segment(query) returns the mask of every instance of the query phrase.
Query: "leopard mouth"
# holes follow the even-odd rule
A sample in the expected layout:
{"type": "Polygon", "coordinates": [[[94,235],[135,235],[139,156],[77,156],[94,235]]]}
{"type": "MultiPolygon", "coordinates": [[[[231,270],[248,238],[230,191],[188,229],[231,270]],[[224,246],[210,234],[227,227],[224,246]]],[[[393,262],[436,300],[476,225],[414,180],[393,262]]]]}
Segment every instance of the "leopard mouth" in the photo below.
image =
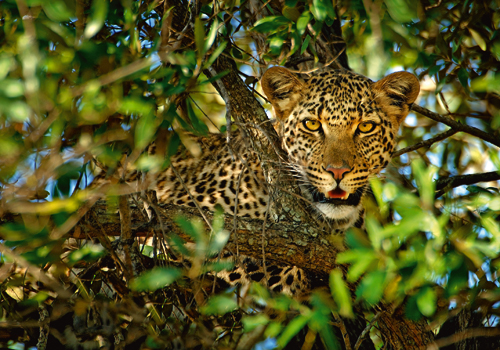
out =
{"type": "Polygon", "coordinates": [[[358,188],[354,193],[347,193],[338,187],[333,190],[328,192],[328,197],[322,193],[316,190],[310,191],[312,198],[313,202],[318,203],[324,203],[331,204],[337,206],[355,206],[359,205],[359,204],[364,192],[364,188],[362,187],[358,188]]]}

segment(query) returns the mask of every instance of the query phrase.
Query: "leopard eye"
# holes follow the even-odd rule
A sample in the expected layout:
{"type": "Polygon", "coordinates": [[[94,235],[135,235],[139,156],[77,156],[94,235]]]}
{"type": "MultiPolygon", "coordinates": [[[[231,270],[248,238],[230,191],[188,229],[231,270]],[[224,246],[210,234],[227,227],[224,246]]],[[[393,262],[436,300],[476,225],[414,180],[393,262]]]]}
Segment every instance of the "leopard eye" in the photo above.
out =
{"type": "Polygon", "coordinates": [[[303,123],[304,127],[309,130],[312,131],[317,131],[321,128],[321,124],[319,121],[315,120],[305,120],[303,123]]]}
{"type": "Polygon", "coordinates": [[[364,133],[368,133],[374,130],[375,126],[376,126],[374,123],[370,122],[359,123],[358,128],[359,132],[364,133]]]}

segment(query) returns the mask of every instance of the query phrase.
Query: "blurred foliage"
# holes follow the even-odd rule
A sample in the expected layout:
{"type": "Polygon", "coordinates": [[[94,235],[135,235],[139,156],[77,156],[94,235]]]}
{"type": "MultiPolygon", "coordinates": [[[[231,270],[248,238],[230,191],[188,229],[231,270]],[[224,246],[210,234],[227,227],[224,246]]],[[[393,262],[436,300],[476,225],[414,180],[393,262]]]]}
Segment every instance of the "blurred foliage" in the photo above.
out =
{"type": "MultiPolygon", "coordinates": [[[[307,305],[283,295],[273,295],[257,284],[239,298],[232,289],[216,288],[208,271],[223,271],[232,261],[213,261],[229,238],[219,219],[212,223],[213,232],[207,234],[198,223],[180,217],[176,222],[195,245],[187,249],[183,238],[169,235],[170,250],[158,253],[153,246],[141,246],[142,255],[152,257],[153,268],[130,280],[127,271],[115,263],[106,244],[88,244],[68,251],[66,235],[82,217],[92,195],[84,190],[92,179],[91,160],[96,159],[103,168],[113,172],[127,153],[127,161],[142,170],[164,169],[181,144],[192,147],[183,135],[187,132],[201,135],[222,129],[225,108],[205,72],[221,54],[234,59],[235,67],[252,89],[267,65],[279,64],[302,70],[345,61],[346,52],[351,68],[376,80],[391,71],[406,69],[415,73],[423,83],[419,104],[456,121],[479,129],[500,138],[500,14],[498,1],[404,0],[308,1],[300,0],[272,1],[256,5],[250,1],[201,2],[124,1],[7,0],[0,3],[0,227],[2,263],[0,267],[0,342],[10,348],[37,346],[43,349],[43,314],[50,313],[51,341],[79,343],[89,347],[108,346],[111,338],[139,348],[162,349],[178,342],[212,348],[234,345],[246,336],[264,347],[284,346],[307,325],[312,339],[318,337],[329,349],[339,349],[342,337],[331,329],[361,308],[369,321],[376,316],[374,305],[405,303],[405,315],[413,321],[425,317],[435,330],[460,310],[480,311],[482,325],[497,326],[499,314],[500,201],[498,181],[458,186],[435,199],[436,183],[450,176],[497,171],[500,167],[499,149],[476,136],[462,132],[394,159],[384,182],[375,179],[372,184],[375,201],[367,204],[366,232],[351,230],[345,236],[350,249],[338,255],[338,263],[349,264],[345,281],[340,270],[330,272],[330,293],[314,290],[307,305]],[[153,139],[165,147],[154,156],[142,152],[153,139]],[[333,35],[339,27],[342,37],[333,35]]],[[[399,149],[444,133],[448,126],[411,112],[400,134],[399,149]]],[[[110,193],[109,208],[118,207],[116,193],[110,193]]],[[[377,344],[377,328],[372,329],[373,341],[377,344]]]]}

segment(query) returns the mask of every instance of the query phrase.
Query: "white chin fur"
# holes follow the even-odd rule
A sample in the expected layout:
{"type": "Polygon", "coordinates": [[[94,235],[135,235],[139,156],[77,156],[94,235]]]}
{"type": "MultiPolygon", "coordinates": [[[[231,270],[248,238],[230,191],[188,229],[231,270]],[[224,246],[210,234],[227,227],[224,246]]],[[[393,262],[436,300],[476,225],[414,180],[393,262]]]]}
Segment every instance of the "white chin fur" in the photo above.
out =
{"type": "Polygon", "coordinates": [[[345,205],[335,206],[331,204],[325,203],[315,203],[316,208],[325,216],[331,219],[338,220],[346,220],[350,222],[356,220],[358,211],[359,210],[357,206],[351,206],[345,205]]]}

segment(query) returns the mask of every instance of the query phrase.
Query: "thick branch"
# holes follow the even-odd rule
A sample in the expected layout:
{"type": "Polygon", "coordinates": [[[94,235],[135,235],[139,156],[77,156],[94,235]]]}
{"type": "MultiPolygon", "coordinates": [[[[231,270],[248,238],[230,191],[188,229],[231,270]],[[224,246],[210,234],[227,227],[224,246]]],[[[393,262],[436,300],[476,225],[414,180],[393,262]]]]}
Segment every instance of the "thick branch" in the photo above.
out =
{"type": "Polygon", "coordinates": [[[439,339],[430,344],[427,348],[427,350],[435,350],[446,347],[453,344],[462,342],[466,339],[482,337],[500,337],[500,328],[488,328],[482,327],[480,328],[474,328],[466,329],[461,332],[445,338],[439,339]]]}
{"type": "Polygon", "coordinates": [[[416,112],[436,121],[450,126],[453,130],[465,132],[471,135],[475,136],[496,146],[500,148],[500,139],[489,133],[483,131],[477,128],[463,124],[446,117],[442,116],[427,109],[417,105],[413,105],[412,109],[416,112]]]}
{"type": "Polygon", "coordinates": [[[463,175],[445,178],[437,180],[436,187],[436,191],[438,191],[435,196],[437,198],[441,196],[448,191],[454,188],[464,185],[471,185],[479,182],[483,182],[496,181],[500,180],[500,172],[486,172],[488,173],[483,173],[467,175],[463,175]]]}
{"type": "MultiPolygon", "coordinates": [[[[337,252],[343,248],[336,245],[336,240],[331,240],[329,233],[319,231],[317,226],[304,223],[274,222],[269,220],[266,226],[265,247],[265,260],[280,264],[294,265],[317,274],[325,275],[338,266],[335,262],[337,252]]],[[[167,204],[157,206],[161,218],[151,223],[145,223],[143,215],[137,207],[130,206],[131,228],[133,237],[150,237],[152,232],[165,232],[168,238],[169,233],[174,233],[186,239],[190,238],[178,226],[173,223],[172,218],[183,216],[189,218],[199,218],[199,211],[195,208],[183,207],[167,204]]],[[[226,248],[235,253],[237,244],[240,253],[257,258],[262,259],[261,243],[262,239],[262,221],[253,219],[237,217],[235,229],[226,248]]],[[[106,202],[97,202],[93,209],[98,215],[88,216],[77,225],[69,234],[75,238],[99,237],[101,228],[105,231],[107,236],[120,236],[120,228],[119,214],[106,211],[106,202]]],[[[225,215],[225,227],[233,227],[235,218],[231,215],[225,215]]],[[[205,212],[207,219],[211,222],[213,218],[213,213],[205,212]]],[[[205,224],[206,232],[210,229],[205,224]]]]}
{"type": "Polygon", "coordinates": [[[281,148],[281,142],[275,130],[264,109],[255,97],[253,93],[240,78],[234,62],[227,56],[221,55],[212,66],[205,72],[207,76],[212,77],[223,72],[228,73],[215,83],[215,87],[226,102],[226,107],[231,116],[237,120],[238,126],[247,134],[252,147],[257,154],[270,189],[273,218],[278,217],[282,218],[286,217],[290,219],[312,222],[311,214],[296,196],[300,196],[300,192],[292,176],[285,171],[285,166],[281,165],[288,159],[285,153],[281,148]],[[276,185],[284,187],[284,191],[278,191],[276,185]]]}

